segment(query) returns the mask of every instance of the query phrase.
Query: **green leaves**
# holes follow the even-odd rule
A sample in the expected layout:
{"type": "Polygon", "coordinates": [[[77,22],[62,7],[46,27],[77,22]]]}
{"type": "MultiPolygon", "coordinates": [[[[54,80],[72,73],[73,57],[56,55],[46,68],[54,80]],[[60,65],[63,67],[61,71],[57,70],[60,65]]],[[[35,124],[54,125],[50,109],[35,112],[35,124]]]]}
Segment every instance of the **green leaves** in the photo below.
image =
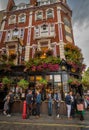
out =
{"type": "Polygon", "coordinates": [[[81,49],[76,46],[72,44],[69,43],[64,46],[65,50],[65,56],[68,64],[72,66],[77,72],[78,69],[78,72],[82,72],[85,68],[84,66],[85,66],[83,63],[83,56],[81,52],[81,49]]]}
{"type": "Polygon", "coordinates": [[[4,85],[8,85],[12,82],[11,81],[9,78],[5,77],[2,79],[2,84],[4,85]]]}
{"type": "Polygon", "coordinates": [[[25,62],[25,64],[26,68],[30,70],[33,66],[37,67],[37,66],[45,64],[43,63],[50,64],[48,63],[53,64],[60,64],[61,61],[59,57],[56,57],[50,56],[44,59],[35,58],[31,59],[27,62],[25,62]]]}
{"type": "Polygon", "coordinates": [[[29,82],[27,80],[23,79],[22,79],[17,83],[18,85],[18,86],[24,89],[27,89],[29,84],[29,82]]]}

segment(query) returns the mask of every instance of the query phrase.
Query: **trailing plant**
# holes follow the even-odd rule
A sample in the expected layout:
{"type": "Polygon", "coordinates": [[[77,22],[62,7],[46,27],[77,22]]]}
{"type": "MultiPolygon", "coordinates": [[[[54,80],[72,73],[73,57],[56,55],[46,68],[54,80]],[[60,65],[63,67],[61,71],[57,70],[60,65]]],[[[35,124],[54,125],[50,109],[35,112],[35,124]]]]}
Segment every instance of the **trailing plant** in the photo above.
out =
{"type": "Polygon", "coordinates": [[[25,62],[25,65],[28,71],[28,69],[31,71],[48,71],[46,70],[53,71],[58,71],[59,69],[59,65],[61,61],[60,58],[56,57],[54,57],[50,56],[52,57],[48,57],[44,59],[41,59],[37,58],[31,59],[27,62],[25,62]]]}
{"type": "Polygon", "coordinates": [[[42,51],[38,50],[37,50],[34,55],[35,58],[38,57],[40,58],[42,54],[42,51]]]}
{"type": "Polygon", "coordinates": [[[27,80],[23,79],[22,79],[16,84],[23,89],[27,89],[29,84],[29,82],[27,80]]]}
{"type": "Polygon", "coordinates": [[[53,56],[53,50],[52,49],[48,49],[46,52],[46,56],[49,57],[49,56],[53,56]]]}
{"type": "Polygon", "coordinates": [[[8,77],[4,77],[2,80],[2,84],[4,85],[8,85],[12,82],[11,81],[8,77]]]}
{"type": "Polygon", "coordinates": [[[17,55],[15,54],[11,54],[9,57],[9,61],[12,61],[16,59],[17,55]]]}
{"type": "Polygon", "coordinates": [[[70,85],[79,86],[81,84],[81,80],[74,77],[70,77],[68,80],[68,82],[70,85]]]}
{"type": "Polygon", "coordinates": [[[43,85],[47,85],[47,80],[42,78],[40,78],[42,79],[38,82],[43,85]]]}
{"type": "Polygon", "coordinates": [[[84,66],[83,61],[84,60],[83,56],[81,52],[81,49],[74,45],[69,43],[68,43],[64,46],[65,50],[65,55],[68,66],[69,64],[73,69],[74,67],[75,71],[77,71],[81,73],[85,68],[85,64],[84,66]]]}

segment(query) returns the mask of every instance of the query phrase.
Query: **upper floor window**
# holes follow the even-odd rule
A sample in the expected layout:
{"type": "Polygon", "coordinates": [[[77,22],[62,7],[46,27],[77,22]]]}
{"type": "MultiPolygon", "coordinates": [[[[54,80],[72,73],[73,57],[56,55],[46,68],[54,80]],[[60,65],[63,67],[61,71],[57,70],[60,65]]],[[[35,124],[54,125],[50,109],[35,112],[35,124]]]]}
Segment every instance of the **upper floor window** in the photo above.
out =
{"type": "Polygon", "coordinates": [[[50,3],[56,3],[58,1],[56,0],[50,0],[50,3]]]}
{"type": "Polygon", "coordinates": [[[16,31],[15,28],[12,32],[12,39],[14,40],[18,38],[19,34],[19,30],[17,29],[16,31]]]}
{"type": "Polygon", "coordinates": [[[11,15],[9,19],[9,24],[13,24],[16,23],[16,15],[11,15]]]}
{"type": "Polygon", "coordinates": [[[55,3],[60,1],[58,0],[37,0],[37,5],[39,6],[49,4],[55,3]]]}
{"type": "Polygon", "coordinates": [[[26,4],[25,3],[21,3],[17,6],[17,10],[24,9],[26,8],[26,4]]]}
{"type": "Polygon", "coordinates": [[[26,21],[26,14],[20,14],[18,18],[18,22],[22,23],[26,21]]]}
{"type": "Polygon", "coordinates": [[[68,17],[67,19],[65,16],[63,20],[65,25],[69,27],[71,27],[71,24],[69,20],[68,21],[68,17]]]}
{"type": "Polygon", "coordinates": [[[11,37],[11,31],[9,29],[6,34],[6,41],[9,41],[11,37]]]}
{"type": "Polygon", "coordinates": [[[42,20],[43,18],[43,12],[42,11],[38,11],[37,13],[36,11],[35,20],[42,20]]]}
{"type": "Polygon", "coordinates": [[[0,41],[1,43],[2,35],[2,31],[0,31],[0,41]]]}
{"type": "Polygon", "coordinates": [[[54,17],[54,13],[53,9],[48,9],[46,13],[46,17],[49,18],[53,18],[54,17]]]}
{"type": "Polygon", "coordinates": [[[50,4],[50,0],[44,0],[40,1],[42,0],[38,1],[40,0],[36,1],[39,3],[37,4],[41,6],[42,5],[50,4]]]}

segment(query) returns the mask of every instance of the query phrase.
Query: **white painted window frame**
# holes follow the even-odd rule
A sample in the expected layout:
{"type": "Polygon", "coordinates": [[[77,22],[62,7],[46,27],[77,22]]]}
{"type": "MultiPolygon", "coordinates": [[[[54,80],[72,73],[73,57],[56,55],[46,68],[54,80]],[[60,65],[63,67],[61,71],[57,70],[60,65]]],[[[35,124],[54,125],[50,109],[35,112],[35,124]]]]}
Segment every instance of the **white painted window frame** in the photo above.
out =
{"type": "Polygon", "coordinates": [[[18,17],[18,23],[25,23],[26,21],[26,14],[25,13],[21,13],[18,17]],[[22,16],[21,18],[22,14],[24,16],[23,19],[25,20],[21,20],[22,16]]]}
{"type": "Polygon", "coordinates": [[[54,18],[54,9],[52,8],[50,8],[46,10],[46,19],[53,18],[54,18]],[[51,9],[52,13],[48,14],[49,9],[50,11],[51,9]],[[48,16],[52,15],[52,17],[50,17],[48,16]]]}
{"type": "Polygon", "coordinates": [[[41,10],[39,10],[35,12],[35,21],[39,20],[43,20],[43,11],[41,10]],[[37,18],[38,16],[37,15],[40,11],[42,13],[40,17],[42,18],[37,18]]]}
{"type": "Polygon", "coordinates": [[[16,15],[11,15],[9,18],[9,23],[7,24],[15,24],[16,22],[16,15]],[[12,23],[12,19],[11,21],[12,17],[15,17],[13,21],[12,23]]]}

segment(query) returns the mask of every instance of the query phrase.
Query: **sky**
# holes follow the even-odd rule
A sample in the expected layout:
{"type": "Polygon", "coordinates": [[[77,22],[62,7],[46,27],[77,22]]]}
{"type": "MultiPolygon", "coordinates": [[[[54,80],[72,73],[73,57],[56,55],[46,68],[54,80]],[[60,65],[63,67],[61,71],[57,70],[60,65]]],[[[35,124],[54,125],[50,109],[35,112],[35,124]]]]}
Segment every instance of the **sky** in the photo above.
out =
{"type": "MultiPolygon", "coordinates": [[[[89,67],[89,21],[88,23],[89,19],[89,0],[67,0],[68,2],[68,4],[72,10],[73,11],[72,16],[73,31],[75,44],[76,45],[81,49],[83,54],[84,59],[84,63],[88,66],[86,67],[89,67]]],[[[7,1],[9,0],[0,0],[0,10],[5,9],[7,4],[7,1]]],[[[15,0],[16,4],[21,3],[19,2],[24,2],[24,1],[24,0],[15,0]]],[[[29,0],[25,0],[28,4],[29,0]]]]}

